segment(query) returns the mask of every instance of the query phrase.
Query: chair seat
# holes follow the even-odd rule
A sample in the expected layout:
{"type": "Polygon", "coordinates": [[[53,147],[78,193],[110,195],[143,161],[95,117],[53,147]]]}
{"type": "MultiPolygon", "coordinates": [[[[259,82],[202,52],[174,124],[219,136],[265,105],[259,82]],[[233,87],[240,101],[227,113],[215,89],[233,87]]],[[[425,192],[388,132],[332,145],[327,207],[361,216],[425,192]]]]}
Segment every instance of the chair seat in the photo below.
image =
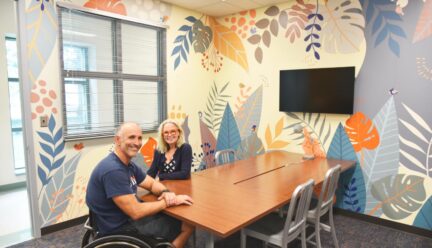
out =
{"type": "Polygon", "coordinates": [[[268,215],[248,226],[244,230],[246,234],[252,234],[249,236],[260,237],[268,242],[277,244],[281,243],[282,239],[285,221],[285,218],[281,218],[277,213],[272,213],[268,215]]]}

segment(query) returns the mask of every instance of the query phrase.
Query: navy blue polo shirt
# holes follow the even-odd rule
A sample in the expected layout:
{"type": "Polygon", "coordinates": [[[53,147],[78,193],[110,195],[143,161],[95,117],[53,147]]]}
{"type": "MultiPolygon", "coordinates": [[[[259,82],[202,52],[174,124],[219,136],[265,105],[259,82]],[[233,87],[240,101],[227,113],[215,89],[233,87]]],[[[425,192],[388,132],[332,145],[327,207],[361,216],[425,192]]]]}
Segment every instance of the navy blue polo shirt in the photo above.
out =
{"type": "Polygon", "coordinates": [[[145,178],[145,174],[142,169],[132,162],[130,162],[127,166],[112,152],[96,166],[92,173],[87,187],[86,200],[87,205],[94,215],[97,228],[101,235],[109,234],[115,231],[123,225],[127,223],[130,218],[115,204],[112,198],[116,196],[137,193],[137,187],[145,178]]]}

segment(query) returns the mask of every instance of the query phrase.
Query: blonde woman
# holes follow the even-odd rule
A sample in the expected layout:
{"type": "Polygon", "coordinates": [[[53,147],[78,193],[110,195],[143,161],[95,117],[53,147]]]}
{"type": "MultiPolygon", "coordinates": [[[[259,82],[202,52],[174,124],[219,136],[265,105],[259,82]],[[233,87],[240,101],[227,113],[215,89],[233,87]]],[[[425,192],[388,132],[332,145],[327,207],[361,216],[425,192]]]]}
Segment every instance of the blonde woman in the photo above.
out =
{"type": "Polygon", "coordinates": [[[155,179],[157,175],[160,180],[187,179],[190,177],[192,160],[192,149],[190,145],[184,142],[184,134],[180,125],[176,122],[172,120],[166,120],[159,125],[158,140],[158,146],[154,153],[153,161],[151,167],[146,173],[155,179]]]}

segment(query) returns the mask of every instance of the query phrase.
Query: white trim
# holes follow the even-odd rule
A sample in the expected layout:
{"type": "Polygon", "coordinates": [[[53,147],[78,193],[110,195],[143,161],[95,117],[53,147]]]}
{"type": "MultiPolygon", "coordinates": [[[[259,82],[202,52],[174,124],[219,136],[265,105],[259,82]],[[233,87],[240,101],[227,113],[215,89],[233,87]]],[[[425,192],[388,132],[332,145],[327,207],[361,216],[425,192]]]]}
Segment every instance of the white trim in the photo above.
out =
{"type": "Polygon", "coordinates": [[[84,7],[69,3],[70,2],[57,1],[56,4],[60,7],[62,7],[70,9],[77,10],[89,13],[108,17],[117,19],[124,20],[136,23],[167,29],[169,28],[169,26],[163,23],[156,22],[147,20],[144,20],[132,17],[122,15],[109,12],[103,11],[98,10],[84,7]]]}

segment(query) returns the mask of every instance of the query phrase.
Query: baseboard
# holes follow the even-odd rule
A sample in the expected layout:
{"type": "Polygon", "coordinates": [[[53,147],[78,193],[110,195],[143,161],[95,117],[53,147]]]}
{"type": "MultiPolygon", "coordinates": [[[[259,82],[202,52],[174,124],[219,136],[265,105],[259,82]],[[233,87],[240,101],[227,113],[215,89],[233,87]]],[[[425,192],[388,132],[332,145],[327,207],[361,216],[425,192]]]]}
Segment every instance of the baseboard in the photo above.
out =
{"type": "Polygon", "coordinates": [[[354,212],[350,211],[344,209],[334,208],[334,212],[335,214],[339,214],[357,219],[363,221],[395,229],[418,235],[424,236],[428,238],[432,238],[432,230],[429,230],[409,225],[396,222],[384,219],[377,217],[354,212]]]}
{"type": "Polygon", "coordinates": [[[87,220],[88,216],[89,215],[85,215],[85,216],[80,217],[63,222],[56,224],[51,225],[46,227],[42,227],[41,230],[41,234],[42,236],[47,234],[55,232],[68,228],[81,224],[82,224],[87,220]]]}
{"type": "Polygon", "coordinates": [[[27,185],[26,181],[21,181],[23,182],[18,182],[9,184],[1,185],[0,188],[0,192],[9,191],[16,189],[26,188],[27,186],[27,185]]]}

